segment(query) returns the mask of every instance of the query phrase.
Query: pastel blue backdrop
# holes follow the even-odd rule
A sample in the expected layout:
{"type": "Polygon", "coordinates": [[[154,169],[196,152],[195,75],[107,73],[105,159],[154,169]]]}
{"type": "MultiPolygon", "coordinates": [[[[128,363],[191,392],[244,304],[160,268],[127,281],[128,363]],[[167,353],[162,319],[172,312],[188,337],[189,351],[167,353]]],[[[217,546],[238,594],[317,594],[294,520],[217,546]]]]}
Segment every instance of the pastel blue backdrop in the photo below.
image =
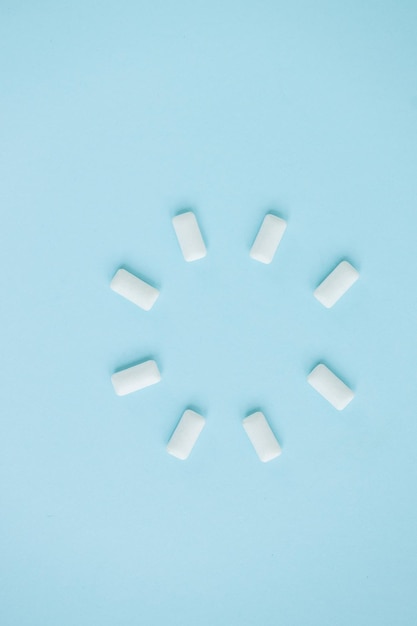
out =
{"type": "Polygon", "coordinates": [[[412,626],[417,623],[416,577],[417,303],[417,5],[415,1],[165,1],[14,1],[0,6],[1,146],[1,409],[0,432],[1,509],[0,620],[2,626],[276,626],[412,626]],[[263,409],[283,446],[283,456],[268,464],[259,463],[241,427],[241,419],[253,408],[263,409]],[[339,414],[306,384],[307,372],[322,359],[356,390],[356,399],[339,414]],[[163,371],[161,384],[124,398],[116,397],[109,381],[114,369],[153,356],[163,371]],[[207,416],[207,426],[187,463],[166,455],[165,444],[185,407],[196,406],[207,416]],[[333,310],[324,310],[311,295],[315,285],[344,257],[360,269],[361,279],[333,310]],[[144,313],[109,290],[110,278],[123,265],[162,288],[153,311],[144,313]],[[171,225],[172,215],[186,207],[195,210],[208,245],[207,259],[187,265],[182,258],[171,225]],[[270,267],[251,261],[247,253],[264,215],[270,209],[289,220],[278,254],[270,267]]]}

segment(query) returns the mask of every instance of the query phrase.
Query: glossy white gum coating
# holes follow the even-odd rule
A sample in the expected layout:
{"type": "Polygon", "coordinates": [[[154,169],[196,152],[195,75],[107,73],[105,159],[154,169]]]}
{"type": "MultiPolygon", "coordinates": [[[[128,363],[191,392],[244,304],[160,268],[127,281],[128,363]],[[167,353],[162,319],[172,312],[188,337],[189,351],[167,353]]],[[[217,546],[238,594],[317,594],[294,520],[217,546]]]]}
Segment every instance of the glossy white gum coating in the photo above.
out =
{"type": "Polygon", "coordinates": [[[173,225],[184,259],[188,262],[198,260],[206,256],[207,252],[196,218],[193,212],[186,212],[174,217],[172,221],[173,225]]]}
{"type": "Polygon", "coordinates": [[[147,283],[126,270],[124,269],[118,269],[110,284],[111,289],[144,310],[149,311],[155,303],[159,295],[159,291],[147,283]]]}
{"type": "Polygon", "coordinates": [[[181,460],[186,460],[190,454],[205,425],[206,419],[199,414],[189,409],[187,409],[182,416],[171,437],[167,445],[167,452],[173,456],[181,460]]]}
{"type": "Polygon", "coordinates": [[[338,410],[342,410],[351,402],[354,397],[354,392],[323,364],[319,364],[312,370],[307,379],[309,384],[332,405],[338,410]]]}
{"type": "Polygon", "coordinates": [[[265,417],[262,412],[255,412],[243,420],[243,427],[259,458],[263,462],[267,462],[275,458],[281,454],[282,450],[265,417]]]}
{"type": "Polygon", "coordinates": [[[120,371],[112,375],[111,380],[115,391],[117,395],[122,396],[129,394],[160,382],[161,376],[157,365],[154,360],[149,360],[120,371]]]}
{"type": "Polygon", "coordinates": [[[342,261],[314,291],[314,296],[321,304],[327,308],[331,308],[352,286],[359,279],[359,273],[348,261],[342,261]]]}
{"type": "Polygon", "coordinates": [[[286,221],[272,214],[267,214],[264,219],[256,238],[250,251],[250,257],[265,264],[270,264],[273,259],[280,242],[286,229],[287,225],[286,221]]]}

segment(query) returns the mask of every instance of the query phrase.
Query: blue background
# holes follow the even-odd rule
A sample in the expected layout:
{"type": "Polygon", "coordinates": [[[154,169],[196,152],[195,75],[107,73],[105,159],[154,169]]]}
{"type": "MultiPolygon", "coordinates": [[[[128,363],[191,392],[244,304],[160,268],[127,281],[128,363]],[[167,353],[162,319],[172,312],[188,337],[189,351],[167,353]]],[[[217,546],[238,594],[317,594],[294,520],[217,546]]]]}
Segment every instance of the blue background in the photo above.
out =
{"type": "Polygon", "coordinates": [[[288,1],[74,2],[14,1],[0,6],[1,140],[1,403],[0,440],[1,506],[0,619],[2,626],[214,626],[371,626],[413,626],[417,621],[416,579],[417,381],[416,285],[417,181],[417,5],[415,1],[288,1]],[[165,444],[185,407],[194,405],[207,416],[207,425],[188,462],[183,463],[165,454],[165,444]],[[157,359],[164,377],[161,384],[123,398],[116,397],[109,381],[113,370],[148,357],[157,359]],[[255,407],[264,410],[283,447],[282,457],[266,465],[258,461],[241,426],[242,417],[255,407]],[[307,372],[322,359],[355,390],[357,398],[339,414],[306,384],[307,372]],[[153,311],[145,313],[109,290],[109,281],[121,264],[162,288],[153,311]],[[333,310],[327,311],[311,296],[316,284],[344,257],[361,271],[361,279],[333,310]],[[188,264],[182,260],[170,218],[183,208],[195,209],[209,249],[205,260],[188,264]],[[264,215],[270,209],[288,219],[288,227],[274,262],[268,267],[250,260],[248,251],[264,215]]]}

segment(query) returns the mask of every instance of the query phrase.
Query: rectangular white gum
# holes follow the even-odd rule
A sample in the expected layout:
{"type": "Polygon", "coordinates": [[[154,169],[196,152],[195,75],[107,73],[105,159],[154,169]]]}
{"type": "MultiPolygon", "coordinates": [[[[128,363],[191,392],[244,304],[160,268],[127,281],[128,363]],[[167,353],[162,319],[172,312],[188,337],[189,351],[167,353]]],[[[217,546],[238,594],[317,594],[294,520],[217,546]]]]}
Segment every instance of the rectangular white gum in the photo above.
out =
{"type": "Polygon", "coordinates": [[[149,360],[112,374],[111,380],[116,394],[122,396],[129,394],[160,382],[161,376],[157,365],[154,360],[149,360]]]}
{"type": "Polygon", "coordinates": [[[272,261],[286,229],[287,225],[286,221],[272,214],[267,214],[264,219],[256,238],[250,251],[250,257],[265,264],[270,264],[272,261]]]}
{"type": "Polygon", "coordinates": [[[352,286],[359,279],[359,273],[348,261],[342,261],[323,281],[316,289],[314,292],[314,296],[321,304],[327,308],[333,307],[337,302],[352,286]]]}
{"type": "Polygon", "coordinates": [[[192,410],[187,409],[182,416],[173,433],[167,445],[167,452],[173,456],[181,460],[186,460],[191,452],[205,425],[206,421],[204,417],[192,410]]]}
{"type": "Polygon", "coordinates": [[[187,262],[195,261],[205,257],[207,253],[205,244],[196,218],[193,212],[190,211],[176,216],[172,219],[173,226],[184,258],[187,262]]]}
{"type": "Polygon", "coordinates": [[[282,450],[263,413],[259,411],[250,415],[243,420],[243,427],[259,458],[263,462],[267,462],[275,458],[281,454],[282,450]]]}
{"type": "Polygon", "coordinates": [[[126,270],[124,269],[118,269],[110,284],[111,289],[120,295],[144,310],[149,311],[155,303],[159,295],[159,291],[147,283],[126,270]]]}
{"type": "Polygon", "coordinates": [[[328,368],[323,364],[319,364],[312,370],[307,379],[309,384],[333,406],[338,410],[343,410],[351,402],[354,397],[354,392],[328,368]]]}

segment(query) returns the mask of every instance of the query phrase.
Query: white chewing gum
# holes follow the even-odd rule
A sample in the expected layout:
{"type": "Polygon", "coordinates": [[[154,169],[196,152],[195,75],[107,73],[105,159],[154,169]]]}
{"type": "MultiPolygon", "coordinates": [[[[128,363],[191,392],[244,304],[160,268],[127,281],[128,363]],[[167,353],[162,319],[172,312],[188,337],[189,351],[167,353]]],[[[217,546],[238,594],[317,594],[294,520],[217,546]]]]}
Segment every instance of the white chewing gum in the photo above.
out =
{"type": "Polygon", "coordinates": [[[307,379],[308,383],[333,406],[338,410],[343,410],[351,402],[355,395],[353,391],[341,380],[323,364],[319,364],[312,370],[307,379]]]}
{"type": "Polygon", "coordinates": [[[336,303],[352,286],[359,279],[359,273],[348,261],[342,261],[323,281],[316,289],[314,292],[314,296],[321,304],[327,308],[333,307],[336,303]]]}
{"type": "Polygon", "coordinates": [[[111,380],[115,391],[117,395],[122,396],[129,394],[160,382],[161,376],[157,365],[154,360],[149,360],[112,374],[111,380]]]}
{"type": "Polygon", "coordinates": [[[172,219],[173,226],[184,258],[187,262],[195,261],[205,257],[207,253],[204,241],[194,213],[190,211],[176,216],[172,219]]]}
{"type": "Polygon", "coordinates": [[[242,423],[245,431],[259,458],[263,462],[267,462],[277,457],[281,454],[282,450],[263,413],[258,411],[245,418],[242,423]]]}
{"type": "Polygon", "coordinates": [[[265,217],[258,233],[249,254],[251,258],[265,264],[270,264],[273,259],[287,226],[286,221],[272,214],[267,214],[265,217]]]}
{"type": "Polygon", "coordinates": [[[171,455],[181,460],[186,460],[191,452],[205,425],[206,421],[204,417],[194,411],[189,409],[185,411],[175,429],[167,445],[167,452],[171,455]]]}
{"type": "Polygon", "coordinates": [[[155,303],[159,295],[159,291],[158,290],[136,276],[124,269],[118,269],[110,284],[111,289],[120,295],[133,303],[145,311],[149,311],[155,303]]]}

